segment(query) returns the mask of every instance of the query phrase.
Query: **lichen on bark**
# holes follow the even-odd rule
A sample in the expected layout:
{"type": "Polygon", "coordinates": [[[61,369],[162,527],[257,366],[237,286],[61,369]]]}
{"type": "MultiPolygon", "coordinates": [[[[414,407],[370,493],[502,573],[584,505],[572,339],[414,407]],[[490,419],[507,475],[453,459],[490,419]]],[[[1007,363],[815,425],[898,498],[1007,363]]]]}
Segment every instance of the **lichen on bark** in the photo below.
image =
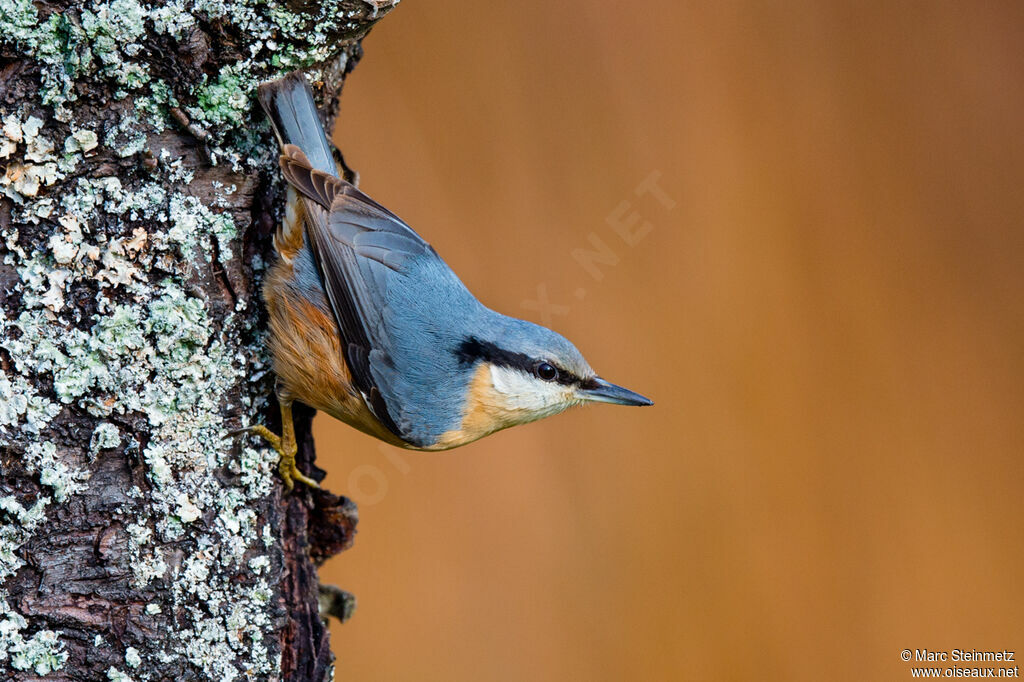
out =
{"type": "Polygon", "coordinates": [[[306,67],[328,102],[339,95],[341,78],[359,57],[359,40],[391,2],[328,0],[319,3],[248,0],[91,0],[83,3],[11,0],[0,5],[0,501],[0,671],[7,676],[31,675],[86,679],[322,679],[328,674],[326,633],[316,611],[315,573],[308,554],[324,556],[350,543],[355,508],[326,492],[281,498],[274,453],[254,442],[234,444],[226,433],[253,420],[265,407],[271,379],[262,346],[258,285],[279,193],[276,183],[276,149],[252,97],[258,82],[306,67]]]}

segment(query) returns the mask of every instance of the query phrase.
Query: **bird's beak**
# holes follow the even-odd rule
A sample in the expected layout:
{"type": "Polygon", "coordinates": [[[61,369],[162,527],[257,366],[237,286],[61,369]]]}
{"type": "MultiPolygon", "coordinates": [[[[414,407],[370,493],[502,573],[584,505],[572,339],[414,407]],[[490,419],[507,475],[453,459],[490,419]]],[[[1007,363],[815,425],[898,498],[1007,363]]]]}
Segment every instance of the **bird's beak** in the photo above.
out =
{"type": "Polygon", "coordinates": [[[648,406],[653,405],[653,401],[639,394],[617,385],[611,383],[599,377],[595,377],[588,386],[580,391],[580,395],[585,399],[591,401],[633,406],[648,406]]]}

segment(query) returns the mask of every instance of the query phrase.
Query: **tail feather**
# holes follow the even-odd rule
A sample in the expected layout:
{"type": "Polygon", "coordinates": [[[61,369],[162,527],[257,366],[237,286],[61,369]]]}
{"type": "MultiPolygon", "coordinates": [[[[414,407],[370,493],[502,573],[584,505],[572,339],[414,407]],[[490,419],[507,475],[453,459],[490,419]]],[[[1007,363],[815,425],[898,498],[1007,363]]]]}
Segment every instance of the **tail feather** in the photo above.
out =
{"type": "Polygon", "coordinates": [[[258,90],[259,100],[270,119],[281,147],[290,144],[297,146],[307,157],[311,167],[338,178],[338,173],[333,154],[317,110],[310,86],[301,72],[293,72],[281,78],[261,84],[258,90]]]}
{"type": "Polygon", "coordinates": [[[304,195],[309,199],[314,199],[318,189],[322,194],[331,181],[340,182],[334,157],[318,113],[309,85],[301,72],[293,72],[282,78],[261,84],[258,90],[259,99],[270,120],[282,150],[280,161],[289,185],[284,219],[276,232],[274,240],[275,249],[285,262],[291,263],[304,246],[304,225],[308,219],[323,222],[326,208],[331,204],[316,206],[299,199],[304,195]],[[320,182],[313,181],[315,175],[320,182]]]}
{"type": "Polygon", "coordinates": [[[330,208],[342,185],[341,181],[335,176],[324,173],[314,168],[310,161],[302,151],[294,145],[286,144],[283,148],[280,158],[280,166],[285,180],[307,198],[315,202],[325,209],[330,208]]]}

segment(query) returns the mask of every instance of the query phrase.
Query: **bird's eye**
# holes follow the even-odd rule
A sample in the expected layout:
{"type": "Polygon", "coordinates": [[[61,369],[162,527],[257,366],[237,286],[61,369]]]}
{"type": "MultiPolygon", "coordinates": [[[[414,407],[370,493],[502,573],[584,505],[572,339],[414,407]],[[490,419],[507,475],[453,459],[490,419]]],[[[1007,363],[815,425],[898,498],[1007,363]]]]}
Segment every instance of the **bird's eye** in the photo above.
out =
{"type": "Polygon", "coordinates": [[[558,370],[550,364],[543,361],[542,363],[538,364],[535,370],[536,375],[541,379],[545,381],[554,381],[558,376],[558,370]]]}

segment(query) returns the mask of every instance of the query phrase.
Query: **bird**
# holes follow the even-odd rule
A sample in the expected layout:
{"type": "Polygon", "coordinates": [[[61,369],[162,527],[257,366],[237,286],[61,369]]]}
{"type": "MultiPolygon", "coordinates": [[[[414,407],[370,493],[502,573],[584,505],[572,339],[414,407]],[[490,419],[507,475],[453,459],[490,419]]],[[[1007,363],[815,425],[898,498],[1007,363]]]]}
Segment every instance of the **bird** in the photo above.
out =
{"type": "Polygon", "coordinates": [[[437,451],[461,446],[503,429],[557,414],[572,406],[596,402],[638,406],[653,405],[650,399],[599,377],[570,340],[545,327],[493,311],[477,300],[432,246],[400,218],[342,178],[305,75],[297,71],[258,86],[258,97],[280,145],[279,165],[288,189],[284,217],[273,238],[277,259],[269,269],[261,290],[269,320],[268,345],[274,371],[282,425],[280,436],[259,424],[240,430],[264,438],[280,455],[278,470],[289,491],[297,481],[316,488],[318,484],[299,470],[294,459],[297,450],[291,408],[296,400],[387,443],[414,450],[437,451]]]}

